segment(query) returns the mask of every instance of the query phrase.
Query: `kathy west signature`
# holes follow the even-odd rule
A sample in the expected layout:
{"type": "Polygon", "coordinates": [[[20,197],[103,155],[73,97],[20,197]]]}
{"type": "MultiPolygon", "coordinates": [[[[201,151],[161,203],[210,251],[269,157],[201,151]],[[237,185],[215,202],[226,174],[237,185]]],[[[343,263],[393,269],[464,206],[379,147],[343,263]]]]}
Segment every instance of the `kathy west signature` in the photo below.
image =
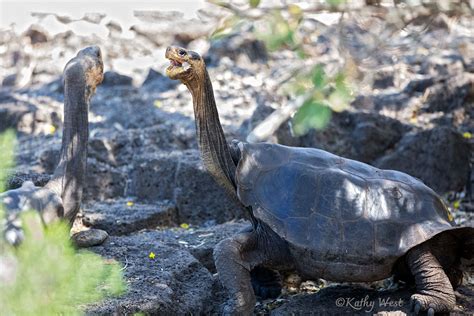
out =
{"type": "Polygon", "coordinates": [[[348,307],[358,311],[364,310],[366,312],[370,312],[374,311],[375,307],[381,308],[386,307],[399,308],[404,305],[404,300],[400,298],[398,299],[393,299],[389,297],[384,298],[372,299],[369,298],[369,295],[362,298],[350,297],[340,297],[336,299],[335,303],[337,307],[348,307]]]}

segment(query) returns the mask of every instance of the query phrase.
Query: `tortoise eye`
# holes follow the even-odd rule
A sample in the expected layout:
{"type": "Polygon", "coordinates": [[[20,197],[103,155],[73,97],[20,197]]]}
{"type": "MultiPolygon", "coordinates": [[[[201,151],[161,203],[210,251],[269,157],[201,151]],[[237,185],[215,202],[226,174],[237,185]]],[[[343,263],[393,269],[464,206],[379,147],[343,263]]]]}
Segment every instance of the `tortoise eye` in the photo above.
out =
{"type": "Polygon", "coordinates": [[[181,48],[178,52],[179,55],[181,56],[185,56],[186,55],[186,51],[182,49],[181,48]]]}

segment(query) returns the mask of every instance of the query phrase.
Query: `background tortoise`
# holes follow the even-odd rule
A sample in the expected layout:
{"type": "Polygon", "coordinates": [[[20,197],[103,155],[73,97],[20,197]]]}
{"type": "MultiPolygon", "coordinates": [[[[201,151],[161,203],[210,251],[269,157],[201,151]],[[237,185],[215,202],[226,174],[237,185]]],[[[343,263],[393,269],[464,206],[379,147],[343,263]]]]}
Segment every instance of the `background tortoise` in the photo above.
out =
{"type": "Polygon", "coordinates": [[[263,143],[253,144],[234,142],[230,147],[226,142],[219,120],[211,82],[203,60],[197,53],[176,47],[168,47],[166,57],[172,61],[166,72],[171,79],[180,79],[192,93],[198,141],[205,166],[221,185],[247,208],[252,227],[229,239],[223,240],[213,252],[220,280],[231,296],[225,308],[226,312],[247,314],[252,313],[256,300],[252,289],[250,271],[258,265],[275,269],[296,269],[306,277],[340,281],[376,281],[396,274],[401,278],[415,277],[416,293],[411,297],[415,313],[426,309],[430,315],[440,311],[451,311],[455,306],[454,288],[462,281],[462,270],[474,256],[474,227],[455,228],[448,210],[436,193],[419,180],[401,172],[381,170],[360,162],[342,158],[319,149],[297,148],[263,143]]]}
{"type": "Polygon", "coordinates": [[[10,190],[0,194],[0,202],[4,204],[7,212],[5,221],[2,225],[6,239],[9,243],[16,245],[22,241],[23,237],[19,216],[20,212],[33,209],[39,211],[43,222],[47,224],[60,218],[64,218],[72,224],[81,205],[86,170],[88,138],[88,113],[90,99],[95,92],[96,87],[103,81],[103,63],[100,48],[96,46],[92,46],[80,50],[75,57],[67,63],[63,72],[64,88],[64,121],[60,160],[52,178],[44,187],[36,187],[32,182],[27,181],[18,189],[10,190]]]}

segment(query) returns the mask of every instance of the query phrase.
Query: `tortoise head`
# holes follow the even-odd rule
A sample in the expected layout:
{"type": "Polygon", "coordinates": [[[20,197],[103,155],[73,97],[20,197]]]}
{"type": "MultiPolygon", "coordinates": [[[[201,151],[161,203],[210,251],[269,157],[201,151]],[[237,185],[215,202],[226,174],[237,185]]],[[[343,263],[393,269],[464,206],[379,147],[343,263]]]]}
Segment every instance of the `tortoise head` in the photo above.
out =
{"type": "Polygon", "coordinates": [[[95,91],[96,87],[103,81],[103,63],[101,51],[98,46],[90,46],[79,51],[76,56],[67,63],[63,72],[64,81],[71,85],[82,87],[85,86],[86,92],[86,98],[89,99],[95,91]]]}
{"type": "Polygon", "coordinates": [[[166,73],[168,77],[174,80],[179,80],[186,84],[193,82],[195,80],[201,80],[205,75],[205,65],[204,61],[200,55],[194,51],[190,51],[180,47],[171,46],[166,49],[165,57],[170,60],[170,66],[166,69],[166,73]]]}

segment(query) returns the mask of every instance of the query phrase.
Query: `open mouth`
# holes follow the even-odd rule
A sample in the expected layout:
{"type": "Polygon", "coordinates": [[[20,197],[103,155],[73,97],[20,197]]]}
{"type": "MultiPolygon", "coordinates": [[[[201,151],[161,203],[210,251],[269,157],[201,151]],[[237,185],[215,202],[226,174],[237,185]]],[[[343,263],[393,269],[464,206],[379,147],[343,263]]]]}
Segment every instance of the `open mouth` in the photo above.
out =
{"type": "Polygon", "coordinates": [[[182,63],[179,62],[175,60],[171,59],[170,60],[170,66],[177,67],[182,67],[182,63]]]}
{"type": "Polygon", "coordinates": [[[172,79],[176,79],[179,78],[177,77],[186,73],[190,70],[191,66],[188,62],[184,61],[179,61],[176,59],[169,57],[168,58],[171,64],[167,67],[166,71],[167,75],[172,79]]]}
{"type": "Polygon", "coordinates": [[[187,62],[181,62],[175,59],[169,58],[168,58],[170,61],[170,65],[168,68],[168,69],[177,68],[182,68],[182,70],[187,71],[192,66],[187,62]]]}

